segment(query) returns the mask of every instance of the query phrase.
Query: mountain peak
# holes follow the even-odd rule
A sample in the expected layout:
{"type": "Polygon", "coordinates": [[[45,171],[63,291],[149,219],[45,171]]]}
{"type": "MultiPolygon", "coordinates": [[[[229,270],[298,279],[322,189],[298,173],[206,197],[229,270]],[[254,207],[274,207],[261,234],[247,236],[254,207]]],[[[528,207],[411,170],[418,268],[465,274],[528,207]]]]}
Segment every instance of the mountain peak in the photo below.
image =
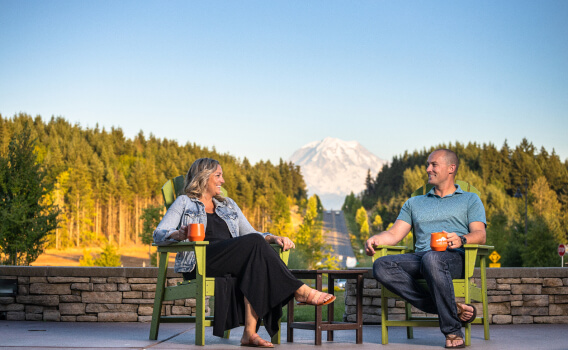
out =
{"type": "Polygon", "coordinates": [[[320,141],[311,142],[303,146],[292,155],[289,160],[300,167],[310,195],[317,193],[326,209],[339,209],[343,203],[345,196],[351,192],[358,193],[364,190],[367,173],[369,169],[374,177],[387,162],[374,155],[356,141],[344,141],[330,136],[320,141]]]}

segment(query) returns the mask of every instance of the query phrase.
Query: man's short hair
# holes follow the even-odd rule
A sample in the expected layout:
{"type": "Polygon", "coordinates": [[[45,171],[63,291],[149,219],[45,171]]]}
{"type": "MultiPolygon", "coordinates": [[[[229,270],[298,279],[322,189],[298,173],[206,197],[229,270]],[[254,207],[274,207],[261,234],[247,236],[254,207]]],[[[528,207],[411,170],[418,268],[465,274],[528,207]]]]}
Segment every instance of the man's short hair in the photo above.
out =
{"type": "Polygon", "coordinates": [[[437,152],[439,151],[444,152],[444,156],[443,157],[448,165],[454,164],[456,167],[454,174],[454,176],[456,175],[459,167],[459,159],[456,154],[456,153],[451,150],[447,149],[438,149],[431,153],[437,152]]]}

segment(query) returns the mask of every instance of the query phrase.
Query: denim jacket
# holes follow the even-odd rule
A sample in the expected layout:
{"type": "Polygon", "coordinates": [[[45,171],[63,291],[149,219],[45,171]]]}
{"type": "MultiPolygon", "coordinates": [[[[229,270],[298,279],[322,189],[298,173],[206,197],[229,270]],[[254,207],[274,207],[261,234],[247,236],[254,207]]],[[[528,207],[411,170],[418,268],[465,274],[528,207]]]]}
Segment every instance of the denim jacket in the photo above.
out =
{"type": "MultiPolygon", "coordinates": [[[[154,242],[159,245],[166,245],[179,242],[178,241],[168,237],[182,226],[194,223],[202,223],[206,228],[207,222],[207,217],[204,204],[197,199],[189,197],[185,195],[181,195],[175,201],[168,210],[155,230],[153,234],[154,242]]],[[[216,214],[225,221],[233,238],[252,233],[260,234],[265,236],[270,233],[260,233],[254,229],[245,217],[240,209],[232,199],[228,198],[225,201],[221,202],[213,198],[216,214]]],[[[196,262],[194,252],[180,252],[176,254],[174,270],[177,273],[186,272],[190,272],[195,268],[196,262]]]]}

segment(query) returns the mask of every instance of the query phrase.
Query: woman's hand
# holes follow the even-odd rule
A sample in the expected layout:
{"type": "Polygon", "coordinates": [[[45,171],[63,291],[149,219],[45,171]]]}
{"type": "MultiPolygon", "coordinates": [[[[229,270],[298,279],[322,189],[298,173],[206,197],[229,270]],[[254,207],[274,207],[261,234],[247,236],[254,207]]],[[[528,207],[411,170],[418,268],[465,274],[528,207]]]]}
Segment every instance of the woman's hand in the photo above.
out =
{"type": "Polygon", "coordinates": [[[188,226],[181,226],[179,230],[176,231],[169,236],[169,238],[179,241],[183,241],[187,239],[188,237],[188,226]]]}
{"type": "Polygon", "coordinates": [[[295,248],[295,245],[289,238],[271,235],[269,235],[265,237],[267,237],[269,243],[274,243],[279,245],[284,249],[282,250],[286,251],[290,249],[295,248]]]}

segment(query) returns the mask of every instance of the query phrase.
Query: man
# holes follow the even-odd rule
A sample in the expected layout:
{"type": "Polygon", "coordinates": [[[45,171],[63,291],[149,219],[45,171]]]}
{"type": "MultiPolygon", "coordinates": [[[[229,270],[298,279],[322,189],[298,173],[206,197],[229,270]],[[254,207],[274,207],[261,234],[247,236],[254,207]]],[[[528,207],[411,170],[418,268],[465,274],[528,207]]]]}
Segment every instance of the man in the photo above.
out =
{"type": "Polygon", "coordinates": [[[441,332],[446,336],[446,348],[465,348],[461,323],[472,322],[476,312],[475,308],[468,304],[456,304],[452,278],[464,278],[464,250],[461,245],[468,243],[484,244],[486,239],[486,221],[484,207],[479,197],[475,194],[463,191],[454,181],[460,163],[455,153],[446,149],[439,149],[429,154],[427,166],[428,183],[435,186],[426,195],[413,197],[404,204],[396,221],[391,228],[368,239],[366,243],[366,253],[371,256],[375,253],[374,246],[379,245],[395,245],[405,237],[413,227],[416,240],[415,253],[384,256],[376,260],[373,267],[373,275],[382,285],[405,299],[419,309],[428,313],[438,314],[441,332]],[[430,245],[431,232],[447,232],[448,250],[440,252],[431,250],[430,245]],[[420,278],[425,279],[429,288],[429,292],[419,287],[415,280],[420,278]]]}

